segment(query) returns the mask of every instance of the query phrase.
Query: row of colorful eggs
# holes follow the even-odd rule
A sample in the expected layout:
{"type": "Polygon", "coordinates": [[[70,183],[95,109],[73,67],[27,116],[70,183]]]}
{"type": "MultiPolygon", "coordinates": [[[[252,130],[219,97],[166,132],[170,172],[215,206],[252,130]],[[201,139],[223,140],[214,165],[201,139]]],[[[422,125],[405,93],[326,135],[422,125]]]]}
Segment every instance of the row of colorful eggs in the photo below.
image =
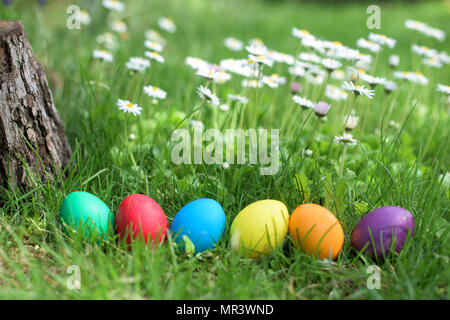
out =
{"type": "MultiPolygon", "coordinates": [[[[150,244],[161,243],[166,239],[168,230],[175,241],[183,248],[187,237],[194,246],[196,252],[201,252],[214,247],[223,235],[226,224],[225,214],[221,205],[213,199],[197,199],[184,206],[175,216],[169,229],[168,220],[161,206],[150,197],[140,194],[133,194],[124,199],[119,206],[115,218],[108,207],[101,199],[87,192],[75,191],[66,196],[60,208],[60,215],[65,231],[84,229],[85,235],[92,234],[103,237],[107,233],[108,227],[114,225],[119,238],[130,244],[138,237],[142,237],[145,242],[150,244]]],[[[323,259],[335,259],[343,247],[344,241],[344,232],[338,220],[328,209],[316,204],[303,204],[297,207],[290,216],[287,207],[280,201],[267,199],[255,202],[247,206],[235,217],[230,229],[230,241],[232,249],[251,258],[257,258],[269,254],[279,246],[288,234],[296,247],[307,253],[323,259]]],[[[381,207],[369,213],[358,222],[352,233],[352,246],[359,250],[364,250],[370,257],[383,259],[393,244],[396,252],[400,252],[408,235],[412,237],[414,230],[414,221],[410,212],[400,207],[381,207]]]]}

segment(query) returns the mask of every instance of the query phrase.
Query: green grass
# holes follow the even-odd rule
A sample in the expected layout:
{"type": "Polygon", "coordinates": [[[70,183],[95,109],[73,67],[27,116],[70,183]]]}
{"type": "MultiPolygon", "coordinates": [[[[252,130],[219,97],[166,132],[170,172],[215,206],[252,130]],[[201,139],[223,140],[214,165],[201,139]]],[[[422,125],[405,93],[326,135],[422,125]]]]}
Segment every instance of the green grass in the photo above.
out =
{"type": "MultiPolygon", "coordinates": [[[[195,88],[205,82],[183,62],[188,55],[218,63],[221,59],[245,57],[245,53],[233,53],[222,45],[224,37],[234,36],[245,41],[259,36],[270,48],[294,55],[298,43],[291,35],[292,26],[307,29],[319,38],[340,41],[345,45],[355,48],[357,39],[369,35],[365,25],[367,4],[307,4],[290,2],[173,0],[147,1],[128,1],[124,16],[128,24],[130,38],[121,42],[113,64],[101,64],[91,59],[97,35],[107,30],[105,10],[98,4],[87,6],[94,22],[80,30],[68,30],[65,26],[67,1],[54,2],[43,10],[18,4],[0,10],[1,19],[22,19],[36,56],[46,70],[55,100],[74,153],[72,168],[53,185],[41,184],[28,191],[0,190],[0,196],[4,204],[0,211],[0,298],[49,299],[330,299],[449,299],[449,181],[449,107],[444,95],[436,91],[436,83],[449,84],[450,69],[447,65],[439,70],[422,67],[411,53],[411,43],[418,43],[450,52],[449,39],[442,43],[416,35],[402,25],[406,19],[417,19],[448,32],[449,5],[441,2],[381,5],[382,32],[398,41],[394,50],[383,49],[377,68],[377,75],[391,77],[386,58],[393,52],[401,56],[400,70],[422,71],[430,80],[430,84],[413,90],[410,83],[401,84],[398,97],[392,96],[392,111],[389,119],[385,119],[382,134],[376,131],[384,92],[379,88],[373,101],[360,97],[355,108],[357,115],[369,111],[365,132],[355,129],[354,136],[362,143],[347,149],[344,177],[339,177],[342,146],[332,143],[333,136],[342,134],[342,106],[334,102],[326,123],[320,126],[312,142],[313,157],[301,155],[313,132],[313,118],[306,123],[300,139],[296,140],[306,114],[292,107],[288,85],[276,90],[261,88],[257,113],[258,126],[281,129],[281,168],[275,176],[260,176],[258,166],[233,165],[226,171],[219,165],[176,165],[172,163],[170,136],[181,119],[192,111],[199,101],[195,88]],[[69,238],[62,233],[58,219],[60,206],[66,194],[77,190],[88,191],[100,197],[114,212],[122,200],[131,193],[145,193],[160,203],[170,220],[184,204],[201,197],[214,198],[222,204],[227,216],[227,229],[217,248],[198,257],[190,257],[173,251],[168,244],[152,250],[139,243],[131,252],[110,237],[104,244],[87,243],[80,238],[69,238]],[[234,217],[249,203],[268,198],[284,201],[291,213],[300,203],[313,202],[327,206],[342,221],[346,242],[335,264],[325,264],[296,250],[288,240],[273,255],[256,261],[243,258],[232,252],[229,243],[229,228],[234,217]],[[414,214],[416,227],[414,236],[401,253],[381,264],[381,290],[368,290],[366,268],[373,263],[351,248],[351,231],[363,214],[383,205],[400,205],[414,214]],[[156,28],[159,16],[171,16],[179,27],[175,34],[162,33],[168,42],[164,52],[165,64],[152,63],[149,74],[131,77],[124,66],[129,56],[144,56],[144,30],[156,28]],[[142,116],[126,118],[116,107],[117,98],[129,99],[145,108],[142,116]],[[168,99],[154,106],[141,92],[142,84],[151,84],[168,91],[168,99]],[[81,290],[68,290],[66,268],[77,264],[81,271],[81,290]],[[127,144],[124,135],[127,124],[137,138],[127,144]],[[99,80],[109,86],[110,90],[93,87],[89,80],[99,80]],[[297,190],[295,176],[302,181],[304,192],[297,190]],[[425,154],[424,148],[437,120],[436,127],[425,154]],[[401,123],[401,130],[388,125],[390,120],[401,123]],[[131,162],[130,152],[137,164],[131,162]]],[[[217,86],[217,94],[224,102],[228,93],[239,93],[241,77],[234,76],[231,82],[217,86]]],[[[211,109],[204,108],[190,117],[204,122],[207,129],[214,126],[211,109]]],[[[220,130],[227,128],[226,113],[220,111],[217,119],[220,130]]],[[[287,67],[276,65],[273,70],[287,76],[287,67]]],[[[188,127],[187,120],[181,126],[188,127]]]]}

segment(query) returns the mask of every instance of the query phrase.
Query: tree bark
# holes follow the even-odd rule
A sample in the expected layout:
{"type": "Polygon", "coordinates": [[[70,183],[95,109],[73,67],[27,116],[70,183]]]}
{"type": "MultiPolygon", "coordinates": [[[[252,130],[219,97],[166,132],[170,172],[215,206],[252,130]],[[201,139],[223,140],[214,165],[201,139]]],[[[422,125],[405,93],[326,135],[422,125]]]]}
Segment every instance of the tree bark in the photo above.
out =
{"type": "Polygon", "coordinates": [[[66,166],[71,156],[71,149],[66,137],[63,125],[53,103],[53,98],[43,69],[34,57],[21,21],[0,21],[0,186],[7,188],[28,188],[34,186],[39,181],[48,182],[66,166]]]}

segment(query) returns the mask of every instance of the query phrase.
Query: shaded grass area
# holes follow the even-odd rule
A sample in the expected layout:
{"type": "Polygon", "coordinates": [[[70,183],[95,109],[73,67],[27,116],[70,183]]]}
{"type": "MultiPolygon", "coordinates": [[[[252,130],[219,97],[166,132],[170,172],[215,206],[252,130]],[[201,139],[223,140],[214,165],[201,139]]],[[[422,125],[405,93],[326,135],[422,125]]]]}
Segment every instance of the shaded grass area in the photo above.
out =
{"type": "MultiPolygon", "coordinates": [[[[401,85],[397,102],[393,105],[392,119],[401,122],[410,111],[408,121],[399,128],[384,125],[384,137],[376,133],[382,99],[374,99],[366,132],[357,136],[361,144],[348,152],[344,178],[339,178],[339,157],[342,147],[332,143],[333,136],[341,133],[340,107],[336,105],[311,146],[313,158],[303,157],[302,151],[314,127],[309,122],[299,141],[294,140],[306,114],[297,112],[291,125],[281,128],[281,168],[275,176],[260,176],[258,167],[232,165],[229,171],[215,165],[175,166],[170,159],[170,135],[183,116],[189,113],[197,102],[195,88],[203,82],[183,63],[186,56],[196,56],[216,63],[225,58],[246,56],[228,51],[222,44],[224,38],[231,35],[244,40],[260,36],[269,47],[294,55],[297,43],[290,34],[292,26],[307,29],[319,38],[339,41],[354,48],[358,38],[367,36],[365,4],[304,4],[251,1],[153,1],[149,4],[135,0],[128,3],[125,18],[129,28],[129,40],[122,40],[113,65],[104,65],[91,60],[96,35],[107,29],[106,14],[100,5],[80,2],[93,16],[93,24],[80,30],[68,30],[65,26],[65,2],[52,3],[44,10],[19,4],[1,10],[2,18],[22,20],[39,61],[45,66],[54,94],[56,106],[64,122],[74,152],[73,167],[65,179],[59,176],[57,186],[41,184],[26,192],[2,190],[0,194],[5,204],[0,210],[0,298],[81,298],[88,299],[137,298],[172,299],[342,299],[449,299],[449,186],[444,177],[450,164],[448,149],[448,109],[441,95],[436,94],[435,83],[448,84],[449,70],[421,69],[433,84],[413,91],[410,84],[401,85]],[[170,220],[182,206],[197,198],[210,197],[220,201],[227,215],[227,226],[224,237],[216,249],[197,257],[190,257],[174,252],[168,244],[156,249],[149,249],[139,244],[130,252],[116,242],[113,236],[104,244],[90,244],[77,237],[70,239],[61,233],[58,218],[59,207],[65,195],[76,190],[84,190],[99,196],[114,212],[124,197],[132,193],[145,193],[160,203],[170,220]],[[287,204],[290,211],[303,202],[315,202],[324,205],[334,212],[342,223],[346,238],[344,247],[335,264],[325,264],[296,250],[289,240],[271,256],[257,261],[244,259],[231,252],[229,245],[229,228],[234,217],[249,203],[266,198],[278,199],[287,204]],[[363,214],[382,205],[399,205],[411,211],[416,221],[415,237],[400,254],[381,265],[381,290],[367,289],[367,266],[374,264],[351,249],[351,231],[363,214]],[[174,35],[165,34],[168,44],[164,51],[167,62],[163,65],[153,64],[149,75],[131,78],[123,67],[128,56],[143,56],[144,30],[155,27],[158,16],[171,16],[179,28],[174,35]],[[126,118],[114,107],[118,98],[131,98],[145,109],[139,120],[126,118]],[[155,106],[139,92],[141,85],[153,83],[168,92],[168,100],[155,106]],[[68,290],[66,268],[76,264],[81,270],[81,290],[68,290]],[[134,167],[126,150],[124,131],[127,123],[136,137],[129,146],[138,166],[134,167]],[[435,120],[439,123],[426,154],[421,155],[435,120]],[[106,82],[110,91],[91,86],[89,80],[106,82]],[[299,180],[304,188],[297,188],[299,180]]],[[[417,43],[449,51],[449,42],[440,43],[415,36],[402,25],[407,18],[423,21],[448,32],[449,6],[439,2],[382,5],[382,32],[398,40],[395,52],[401,56],[400,71],[421,68],[410,52],[411,43],[417,43]]],[[[258,122],[266,128],[279,128],[284,118],[293,119],[288,110],[291,97],[287,86],[274,93],[265,88],[261,98],[263,106],[275,109],[275,116],[262,112],[258,122]]],[[[240,78],[233,77],[232,83],[218,88],[218,96],[223,97],[240,89],[240,78]]],[[[390,51],[385,50],[380,57],[379,75],[391,76],[386,62],[390,51]]],[[[210,128],[214,122],[209,109],[194,116],[210,128]]],[[[365,99],[358,107],[361,112],[368,106],[365,99]]]]}

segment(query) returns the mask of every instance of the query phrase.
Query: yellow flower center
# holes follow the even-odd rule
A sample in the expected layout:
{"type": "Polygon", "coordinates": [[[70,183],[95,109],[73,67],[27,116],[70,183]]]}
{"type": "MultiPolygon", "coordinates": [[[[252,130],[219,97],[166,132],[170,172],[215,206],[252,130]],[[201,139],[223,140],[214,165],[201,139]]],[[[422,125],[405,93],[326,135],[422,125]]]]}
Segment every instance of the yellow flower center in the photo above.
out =
{"type": "Polygon", "coordinates": [[[333,44],[340,46],[342,46],[342,43],[338,41],[334,41],[333,44]]]}
{"type": "Polygon", "coordinates": [[[158,88],[157,87],[153,87],[153,91],[156,92],[158,91],[158,88]]]}
{"type": "Polygon", "coordinates": [[[128,108],[132,108],[133,106],[133,104],[129,102],[129,103],[126,104],[127,109],[128,108]]]}

